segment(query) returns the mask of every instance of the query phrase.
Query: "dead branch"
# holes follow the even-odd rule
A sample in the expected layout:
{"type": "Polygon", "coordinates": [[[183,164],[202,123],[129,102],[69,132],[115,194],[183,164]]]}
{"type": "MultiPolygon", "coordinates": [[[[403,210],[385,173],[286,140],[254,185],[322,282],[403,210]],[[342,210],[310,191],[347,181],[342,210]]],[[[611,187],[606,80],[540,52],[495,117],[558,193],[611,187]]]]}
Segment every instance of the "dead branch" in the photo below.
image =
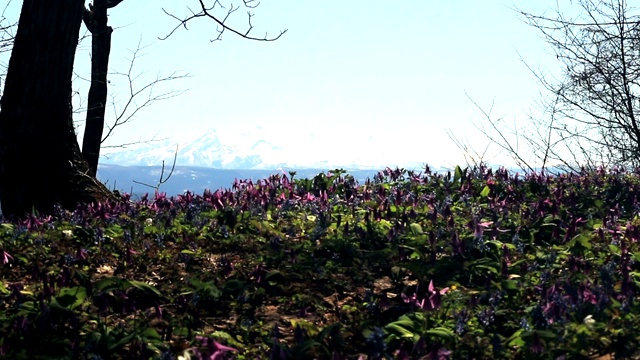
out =
{"type": "Polygon", "coordinates": [[[172,167],[169,173],[166,178],[164,177],[165,171],[165,163],[166,162],[162,161],[162,165],[161,172],[158,182],[155,186],[142,182],[135,180],[132,182],[142,185],[155,189],[156,192],[159,191],[160,186],[167,182],[171,177],[175,169],[178,153],[178,145],[176,145],[176,149],[174,153],[174,157],[172,167]]]}
{"type": "MultiPolygon", "coordinates": [[[[181,27],[188,31],[187,24],[191,21],[198,18],[208,18],[218,24],[217,33],[216,38],[212,39],[212,42],[221,40],[224,32],[228,31],[246,39],[258,41],[274,41],[278,39],[287,32],[287,29],[283,30],[276,37],[268,37],[267,32],[263,38],[250,36],[250,32],[254,29],[252,22],[253,15],[250,10],[247,11],[248,21],[247,31],[241,32],[228,25],[227,22],[231,15],[241,7],[239,6],[234,7],[232,3],[229,5],[228,9],[221,4],[219,0],[214,0],[212,5],[208,7],[203,0],[198,0],[200,7],[197,12],[187,8],[191,14],[184,17],[179,17],[169,12],[163,8],[164,13],[179,22],[166,36],[158,38],[165,41],[181,27]],[[217,7],[223,10],[227,10],[225,15],[220,16],[213,13],[217,7]]],[[[260,3],[253,4],[256,0],[243,0],[244,8],[253,9],[257,7],[260,3]]]]}
{"type": "Polygon", "coordinates": [[[532,170],[534,165],[525,161],[517,140],[524,140],[528,154],[545,169],[550,166],[572,172],[604,166],[623,165],[633,167],[640,165],[640,14],[632,14],[625,0],[577,0],[581,13],[569,19],[557,5],[552,16],[532,14],[515,8],[525,22],[537,30],[554,52],[563,69],[561,77],[550,76],[542,70],[534,69],[521,59],[542,86],[539,105],[540,114],[529,114],[526,126],[500,127],[501,119],[495,120],[471,100],[482,113],[491,132],[497,132],[498,136],[494,137],[483,127],[476,126],[492,141],[514,158],[518,164],[532,170]],[[515,141],[506,137],[508,131],[515,136],[515,141]]]}
{"type": "Polygon", "coordinates": [[[482,153],[473,148],[469,141],[458,138],[451,130],[447,129],[446,131],[448,136],[454,143],[463,153],[466,165],[471,168],[477,168],[488,165],[490,161],[485,159],[488,150],[490,146],[490,143],[486,146],[482,153]]]}
{"type": "Polygon", "coordinates": [[[617,164],[638,165],[640,158],[640,100],[640,54],[638,50],[640,43],[640,16],[631,14],[631,10],[623,0],[607,2],[603,1],[579,0],[583,20],[566,18],[558,8],[554,17],[540,16],[519,11],[527,23],[541,32],[542,36],[551,46],[565,70],[561,79],[549,79],[539,72],[532,71],[549,94],[557,99],[554,111],[557,121],[556,129],[571,130],[574,136],[588,139],[596,154],[607,154],[609,163],[617,164]]]}
{"type": "Polygon", "coordinates": [[[2,11],[0,15],[0,53],[7,52],[12,49],[13,43],[15,36],[15,32],[17,29],[18,22],[9,20],[5,15],[8,8],[11,3],[11,0],[9,0],[6,4],[2,11]]]}
{"type": "MultiPolygon", "coordinates": [[[[128,96],[123,105],[119,107],[116,104],[117,95],[111,95],[111,104],[113,111],[113,116],[115,120],[110,124],[106,124],[107,132],[103,137],[101,143],[104,143],[113,133],[116,128],[124,125],[130,122],[144,109],[158,101],[170,99],[183,94],[186,90],[172,90],[159,93],[154,92],[155,87],[159,84],[189,77],[189,74],[179,74],[174,72],[167,76],[156,75],[155,79],[138,88],[135,83],[144,73],[134,74],[136,60],[142,56],[140,52],[148,46],[142,46],[140,41],[137,47],[132,53],[132,57],[129,61],[129,66],[126,72],[114,72],[109,75],[124,77],[128,84],[128,96]],[[142,98],[141,102],[137,101],[142,98]]],[[[115,146],[115,147],[125,147],[129,145],[140,143],[141,142],[134,142],[129,144],[115,146]]],[[[114,146],[104,146],[105,148],[114,146]]]]}

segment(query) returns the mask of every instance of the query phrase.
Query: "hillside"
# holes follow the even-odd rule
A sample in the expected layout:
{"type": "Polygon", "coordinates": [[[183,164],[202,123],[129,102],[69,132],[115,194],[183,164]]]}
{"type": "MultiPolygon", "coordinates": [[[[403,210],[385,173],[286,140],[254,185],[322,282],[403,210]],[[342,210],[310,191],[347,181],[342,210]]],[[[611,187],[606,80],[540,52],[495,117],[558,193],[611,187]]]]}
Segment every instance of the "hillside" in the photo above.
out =
{"type": "Polygon", "coordinates": [[[638,358],[640,317],[638,293],[640,266],[640,180],[637,173],[618,170],[557,175],[537,174],[519,176],[502,169],[460,169],[440,175],[427,169],[421,173],[388,168],[361,184],[345,173],[323,174],[307,179],[277,174],[259,181],[235,181],[231,188],[173,197],[156,194],[139,200],[87,205],[46,217],[33,216],[20,224],[4,223],[0,226],[0,357],[15,359],[51,358],[62,359],[225,359],[392,359],[553,359],[638,358]]]}

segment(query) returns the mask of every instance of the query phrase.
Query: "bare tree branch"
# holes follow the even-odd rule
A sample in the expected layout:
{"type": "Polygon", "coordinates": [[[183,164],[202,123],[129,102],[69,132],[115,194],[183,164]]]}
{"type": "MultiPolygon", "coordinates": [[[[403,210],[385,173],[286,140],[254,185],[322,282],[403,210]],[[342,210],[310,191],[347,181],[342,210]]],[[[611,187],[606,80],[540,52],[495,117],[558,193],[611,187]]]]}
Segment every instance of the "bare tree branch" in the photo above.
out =
{"type": "MultiPolygon", "coordinates": [[[[102,147],[103,149],[110,148],[120,148],[125,149],[129,147],[134,145],[147,144],[155,142],[158,142],[166,140],[167,138],[156,139],[156,137],[155,136],[150,139],[140,139],[137,141],[135,141],[120,143],[116,145],[103,145],[102,147]]],[[[104,157],[109,158],[109,154],[103,154],[104,157]]]]}
{"type": "MultiPolygon", "coordinates": [[[[141,139],[137,141],[126,142],[114,145],[105,145],[106,141],[113,135],[116,128],[129,123],[137,117],[142,110],[154,104],[155,102],[172,98],[183,94],[187,90],[170,90],[157,93],[154,88],[159,84],[190,77],[190,74],[181,74],[174,72],[167,76],[163,76],[159,74],[152,80],[139,87],[137,86],[144,72],[138,73],[135,72],[135,63],[141,56],[145,56],[141,52],[150,45],[143,46],[140,39],[135,50],[131,51],[131,56],[126,72],[114,72],[110,73],[111,78],[116,77],[114,80],[109,80],[109,84],[115,83],[118,77],[126,79],[127,85],[127,94],[123,101],[120,95],[109,92],[110,103],[113,113],[111,122],[105,124],[107,131],[103,136],[101,142],[101,148],[126,148],[135,145],[155,142],[164,140],[153,138],[148,139],[141,139]]],[[[82,97],[82,93],[75,90],[73,96],[77,98],[74,108],[74,114],[84,114],[87,110],[84,104],[86,100],[82,97]]],[[[91,80],[75,73],[74,81],[81,80],[89,83],[91,80]]],[[[74,121],[77,128],[84,124],[84,119],[74,121]]]]}
{"type": "MultiPolygon", "coordinates": [[[[477,109],[481,111],[491,128],[496,131],[500,139],[500,141],[493,140],[493,142],[504,150],[509,154],[519,167],[526,171],[534,172],[535,170],[522,156],[517,143],[518,137],[516,136],[515,144],[507,138],[504,130],[498,127],[498,123],[503,119],[494,120],[491,116],[495,101],[493,101],[488,112],[486,111],[480,106],[467,94],[468,99],[472,102],[477,109]]],[[[479,131],[492,140],[494,136],[489,135],[490,132],[486,130],[483,126],[479,126],[474,124],[479,131]]],[[[517,135],[516,131],[515,135],[517,135]]]]}
{"type": "MultiPolygon", "coordinates": [[[[640,17],[637,10],[628,6],[625,0],[578,0],[574,2],[580,11],[570,18],[560,8],[558,2],[552,16],[531,14],[518,9],[514,9],[526,23],[536,29],[550,46],[563,69],[560,77],[550,76],[542,69],[534,69],[523,61],[542,86],[541,101],[538,105],[542,114],[529,114],[528,126],[514,126],[512,132],[518,139],[524,139],[529,153],[543,169],[549,166],[560,167],[567,171],[578,171],[584,168],[592,169],[601,166],[613,166],[618,165],[638,167],[640,163],[640,17]]],[[[492,120],[474,101],[488,122],[490,128],[498,133],[497,138],[484,133],[523,166],[530,170],[533,166],[524,161],[524,152],[506,138],[506,129],[497,127],[499,120],[492,120]]]]}
{"type": "Polygon", "coordinates": [[[155,186],[142,182],[135,180],[132,182],[142,185],[155,189],[156,192],[159,191],[160,186],[167,182],[171,177],[175,169],[178,153],[178,145],[176,145],[176,149],[174,153],[174,157],[172,167],[169,173],[166,178],[164,177],[165,169],[165,163],[166,162],[162,161],[162,165],[161,172],[158,182],[155,186]]]}
{"type": "MultiPolygon", "coordinates": [[[[638,123],[640,92],[640,16],[631,14],[631,10],[624,0],[609,1],[582,0],[578,2],[582,10],[582,16],[586,21],[579,21],[575,19],[566,19],[561,11],[557,8],[555,18],[539,16],[520,11],[528,24],[539,30],[555,51],[557,58],[566,66],[563,79],[548,80],[543,74],[535,73],[539,81],[548,92],[557,98],[554,115],[560,124],[568,125],[572,122],[590,130],[599,136],[590,139],[591,145],[599,148],[598,152],[609,154],[609,162],[630,165],[638,165],[640,158],[640,127],[638,123]]],[[[570,126],[565,126],[564,130],[571,130],[570,126]]]]}
{"type": "MultiPolygon", "coordinates": [[[[276,37],[268,37],[267,33],[263,38],[255,37],[249,35],[254,27],[251,21],[254,15],[251,11],[247,11],[248,21],[247,31],[242,32],[237,30],[227,24],[229,17],[241,7],[235,6],[231,3],[226,13],[221,17],[213,13],[217,7],[221,9],[226,9],[219,0],[214,0],[212,5],[208,7],[203,0],[199,0],[200,9],[196,12],[188,8],[191,15],[184,17],[179,17],[169,12],[163,8],[164,13],[179,22],[166,36],[158,38],[161,40],[165,40],[175,33],[178,29],[182,27],[188,31],[187,23],[198,18],[208,18],[218,24],[217,37],[211,40],[212,42],[221,40],[224,32],[229,31],[245,39],[260,41],[275,41],[288,31],[283,29],[276,37]]],[[[259,2],[254,5],[255,0],[243,0],[244,6],[249,9],[255,9],[259,4],[259,2]]]]}
{"type": "MultiPolygon", "coordinates": [[[[8,19],[5,14],[8,8],[11,3],[11,0],[9,0],[4,7],[0,16],[0,54],[6,53],[10,52],[13,46],[15,35],[17,28],[17,21],[14,22],[8,19]]],[[[0,90],[3,83],[3,79],[6,73],[8,67],[8,63],[0,60],[0,90]]],[[[0,95],[3,93],[0,91],[0,95]]]]}
{"type": "Polygon", "coordinates": [[[450,130],[446,130],[448,136],[461,151],[463,152],[466,164],[469,167],[477,167],[486,166],[489,162],[489,160],[485,160],[486,154],[489,148],[490,144],[486,146],[482,153],[478,152],[477,150],[472,147],[468,140],[464,140],[460,139],[450,130]]]}
{"type": "Polygon", "coordinates": [[[103,143],[112,135],[114,130],[118,127],[126,124],[133,120],[140,111],[150,106],[157,101],[166,100],[183,94],[185,90],[173,90],[156,93],[153,91],[158,84],[189,77],[191,75],[174,72],[167,76],[156,75],[155,79],[138,88],[134,85],[142,73],[134,75],[134,66],[137,59],[141,56],[140,51],[144,50],[147,46],[141,46],[141,40],[137,46],[136,50],[132,51],[132,57],[129,61],[129,67],[126,73],[119,72],[115,72],[109,75],[121,76],[125,78],[128,83],[128,98],[121,107],[116,106],[116,95],[110,94],[113,111],[115,120],[110,124],[106,124],[107,132],[103,137],[101,143],[103,143]],[[136,101],[140,98],[145,95],[141,102],[136,101]]]}
{"type": "Polygon", "coordinates": [[[13,45],[13,41],[15,37],[15,31],[17,30],[17,26],[18,22],[9,20],[6,16],[6,12],[8,8],[12,1],[9,0],[6,4],[2,11],[0,15],[0,53],[10,51],[13,45]]]}

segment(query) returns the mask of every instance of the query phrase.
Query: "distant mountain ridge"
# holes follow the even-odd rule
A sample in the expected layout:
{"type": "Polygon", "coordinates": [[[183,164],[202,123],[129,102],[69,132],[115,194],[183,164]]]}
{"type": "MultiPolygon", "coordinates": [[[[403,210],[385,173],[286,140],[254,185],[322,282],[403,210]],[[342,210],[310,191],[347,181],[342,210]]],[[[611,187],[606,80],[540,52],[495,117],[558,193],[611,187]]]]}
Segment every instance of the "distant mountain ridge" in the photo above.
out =
{"type": "Polygon", "coordinates": [[[159,166],[164,163],[171,166],[177,148],[176,164],[187,166],[196,166],[223,169],[249,169],[254,168],[261,163],[260,155],[248,153],[239,147],[222,144],[218,135],[213,129],[192,141],[178,144],[174,141],[167,140],[145,144],[136,148],[103,155],[103,163],[131,166],[159,166]]]}
{"type": "MultiPolygon", "coordinates": [[[[149,166],[172,165],[177,148],[176,164],[182,166],[190,166],[223,169],[245,169],[268,170],[283,168],[294,168],[333,169],[337,168],[354,169],[380,169],[385,167],[381,164],[363,164],[338,155],[338,160],[320,160],[305,156],[298,151],[287,150],[260,137],[260,131],[249,132],[245,134],[222,135],[214,129],[210,129],[196,138],[181,142],[169,140],[149,143],[133,148],[105,154],[101,159],[101,163],[128,166],[149,166]]],[[[352,149],[344,154],[350,154],[358,149],[352,149]]]]}
{"type": "MultiPolygon", "coordinates": [[[[176,166],[171,177],[166,183],[160,184],[160,190],[170,195],[182,194],[187,190],[199,195],[206,189],[214,190],[231,187],[235,179],[264,179],[273,174],[287,174],[291,170],[296,171],[296,178],[309,178],[321,173],[340,168],[346,170],[360,182],[372,177],[379,171],[390,165],[374,164],[359,164],[347,158],[358,159],[358,148],[345,148],[344,156],[339,152],[336,160],[317,160],[325,153],[315,152],[315,159],[304,150],[288,151],[263,138],[262,128],[241,132],[222,133],[211,129],[192,139],[180,142],[169,140],[149,143],[133,148],[105,154],[101,159],[97,176],[108,188],[135,194],[153,193],[160,180],[163,162],[165,166],[165,178],[170,172],[175,156],[176,166]]],[[[406,169],[424,170],[423,164],[404,165],[406,169]]]]}
{"type": "MultiPolygon", "coordinates": [[[[290,177],[289,171],[294,169],[269,170],[249,169],[245,170],[231,169],[221,169],[187,166],[177,166],[166,183],[160,185],[160,191],[165,192],[170,196],[182,194],[187,191],[197,194],[202,194],[205,189],[215,190],[223,188],[230,189],[235,179],[251,179],[255,181],[267,178],[274,174],[285,174],[290,177]]],[[[146,193],[154,194],[154,186],[158,185],[162,170],[162,166],[123,166],[107,164],[99,164],[97,178],[110,189],[133,194],[140,196],[146,193]]],[[[368,178],[372,178],[379,171],[375,170],[351,170],[350,174],[361,183],[368,178]]],[[[295,178],[308,178],[313,177],[320,173],[329,171],[332,169],[297,169],[295,178]]],[[[168,177],[171,167],[165,168],[164,178],[168,177]]]]}

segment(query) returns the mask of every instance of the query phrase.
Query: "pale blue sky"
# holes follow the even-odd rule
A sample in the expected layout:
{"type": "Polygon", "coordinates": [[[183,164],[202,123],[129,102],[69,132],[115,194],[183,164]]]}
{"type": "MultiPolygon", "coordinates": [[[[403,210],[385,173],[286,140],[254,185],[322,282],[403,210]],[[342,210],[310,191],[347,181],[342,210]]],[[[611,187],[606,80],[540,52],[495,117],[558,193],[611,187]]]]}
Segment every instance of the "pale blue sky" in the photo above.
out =
{"type": "MultiPolygon", "coordinates": [[[[110,12],[110,25],[114,27],[110,65],[112,71],[126,71],[130,55],[140,39],[149,46],[136,64],[138,72],[144,71],[139,84],[156,74],[167,75],[175,71],[190,73],[192,77],[175,81],[157,90],[186,89],[186,94],[156,104],[139,114],[135,121],[117,130],[108,143],[115,144],[153,137],[175,139],[176,143],[214,127],[229,140],[242,133],[259,131],[261,137],[283,148],[290,157],[332,160],[347,157],[363,164],[401,165],[418,162],[433,164],[464,164],[462,153],[447,136],[446,129],[471,142],[481,152],[488,142],[472,125],[482,120],[482,115],[467,98],[465,92],[487,109],[495,98],[494,115],[525,122],[526,111],[532,108],[540,90],[536,80],[519,58],[553,72],[560,67],[536,31],[522,22],[511,8],[517,6],[538,14],[556,3],[549,1],[426,1],[263,0],[253,12],[253,36],[276,35],[285,28],[289,30],[276,42],[258,42],[242,39],[228,31],[219,42],[209,42],[217,35],[215,23],[200,18],[165,41],[156,39],[169,33],[177,23],[163,13],[162,8],[179,15],[188,15],[187,6],[197,7],[198,1],[152,0],[126,0],[110,12]]],[[[85,40],[81,45],[76,62],[77,71],[88,78],[90,40],[85,40]]],[[[126,97],[126,81],[112,75],[110,90],[121,103],[126,97]]],[[[240,30],[246,29],[246,10],[241,8],[231,18],[240,30]]],[[[489,151],[489,161],[504,162],[504,157],[492,157],[499,149],[493,146],[489,151]]]]}

